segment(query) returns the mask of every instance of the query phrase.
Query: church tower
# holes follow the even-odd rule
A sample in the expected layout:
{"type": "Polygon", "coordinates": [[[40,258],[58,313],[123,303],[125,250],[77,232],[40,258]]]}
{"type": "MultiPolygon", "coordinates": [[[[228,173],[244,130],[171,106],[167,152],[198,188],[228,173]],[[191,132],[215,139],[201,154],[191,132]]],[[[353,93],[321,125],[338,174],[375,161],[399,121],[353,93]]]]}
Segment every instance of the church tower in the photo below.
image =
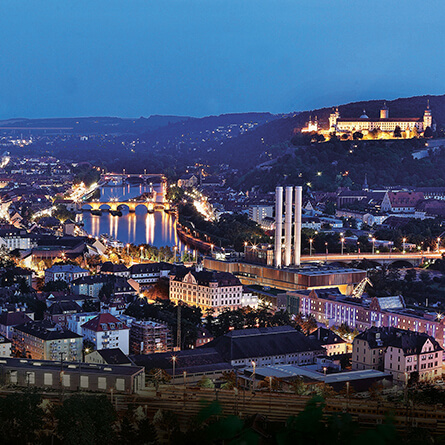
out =
{"type": "Polygon", "coordinates": [[[338,109],[338,106],[330,115],[329,119],[329,123],[330,131],[336,131],[336,129],[337,121],[340,116],[338,109]]]}
{"type": "Polygon", "coordinates": [[[389,109],[386,105],[386,101],[380,111],[380,119],[388,119],[389,117],[389,109]]]}
{"type": "Polygon", "coordinates": [[[429,104],[429,100],[428,99],[427,108],[424,112],[423,121],[423,131],[425,131],[428,127],[432,128],[432,115],[429,104]]]}
{"type": "Polygon", "coordinates": [[[367,175],[365,172],[365,178],[364,183],[362,187],[362,190],[365,191],[369,191],[369,187],[367,179],[367,175]]]}

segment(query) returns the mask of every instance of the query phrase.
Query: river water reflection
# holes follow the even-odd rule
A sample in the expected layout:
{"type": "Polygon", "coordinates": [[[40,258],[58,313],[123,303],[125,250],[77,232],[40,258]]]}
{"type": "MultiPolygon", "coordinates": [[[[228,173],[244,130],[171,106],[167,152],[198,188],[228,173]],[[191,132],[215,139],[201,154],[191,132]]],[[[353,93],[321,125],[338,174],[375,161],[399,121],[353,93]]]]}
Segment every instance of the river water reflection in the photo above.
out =
{"type": "MultiPolygon", "coordinates": [[[[139,206],[133,214],[124,209],[122,211],[122,216],[114,216],[107,212],[103,212],[101,216],[93,215],[89,211],[85,211],[78,217],[84,222],[84,230],[89,234],[96,236],[107,234],[124,243],[140,244],[145,243],[158,247],[167,246],[178,246],[181,252],[184,247],[177,235],[176,228],[176,220],[174,215],[168,214],[161,210],[156,211],[153,213],[148,213],[144,206],[139,206]]],[[[151,191],[150,185],[128,185],[121,186],[106,186],[101,188],[101,196],[100,201],[105,202],[113,200],[124,201],[139,196],[145,192],[151,191]]],[[[162,199],[161,191],[162,193],[161,185],[152,186],[157,193],[157,200],[162,199]]]]}

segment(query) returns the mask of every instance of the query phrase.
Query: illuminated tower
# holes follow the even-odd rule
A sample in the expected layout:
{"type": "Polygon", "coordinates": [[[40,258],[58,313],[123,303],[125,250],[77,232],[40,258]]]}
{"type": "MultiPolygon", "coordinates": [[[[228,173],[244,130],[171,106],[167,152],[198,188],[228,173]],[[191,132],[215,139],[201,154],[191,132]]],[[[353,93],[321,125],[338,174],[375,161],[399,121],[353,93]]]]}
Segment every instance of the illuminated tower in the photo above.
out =
{"type": "Polygon", "coordinates": [[[389,117],[389,109],[386,105],[386,101],[380,111],[380,119],[388,119],[389,117]]]}
{"type": "Polygon", "coordinates": [[[423,123],[423,130],[425,131],[428,127],[432,128],[432,115],[429,104],[429,100],[428,99],[427,108],[424,112],[423,123]]]}
{"type": "Polygon", "coordinates": [[[330,113],[329,122],[330,130],[332,131],[336,131],[336,129],[337,121],[340,116],[338,109],[339,108],[335,108],[331,114],[330,113]]]}

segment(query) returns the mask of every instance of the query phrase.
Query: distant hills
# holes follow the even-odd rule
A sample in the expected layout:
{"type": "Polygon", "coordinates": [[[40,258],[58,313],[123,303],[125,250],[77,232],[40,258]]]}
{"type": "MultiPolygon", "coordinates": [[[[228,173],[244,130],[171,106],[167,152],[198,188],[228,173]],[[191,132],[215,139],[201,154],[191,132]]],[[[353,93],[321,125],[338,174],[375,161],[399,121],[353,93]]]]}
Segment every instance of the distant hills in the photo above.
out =
{"type": "MultiPolygon", "coordinates": [[[[256,166],[293,153],[295,149],[290,142],[291,138],[304,127],[310,116],[317,116],[321,125],[326,128],[332,107],[318,109],[279,115],[268,113],[239,113],[199,118],[175,116],[151,116],[146,118],[130,119],[112,117],[61,118],[57,119],[13,119],[0,121],[0,132],[2,127],[20,127],[33,133],[32,128],[67,128],[68,138],[54,138],[50,151],[63,159],[69,154],[70,158],[79,161],[91,161],[110,169],[120,171],[125,168],[130,172],[145,168],[149,171],[158,172],[169,170],[181,174],[187,166],[198,164],[210,165],[215,172],[221,164],[237,169],[241,176],[256,166]],[[83,141],[77,135],[109,135],[105,138],[93,138],[83,141]]],[[[384,99],[351,103],[337,106],[342,117],[359,117],[365,109],[368,116],[377,117],[384,101],[390,109],[390,117],[422,117],[429,99],[434,121],[440,130],[445,127],[445,95],[439,96],[419,96],[388,101],[384,99]]],[[[27,150],[41,150],[48,154],[48,144],[37,139],[27,150]]],[[[47,136],[52,131],[45,131],[47,136]]]]}
{"type": "Polygon", "coordinates": [[[64,118],[53,118],[35,119],[17,118],[0,121],[0,128],[11,128],[9,127],[28,129],[39,129],[34,131],[38,133],[46,128],[50,129],[63,128],[66,133],[83,134],[101,134],[108,133],[112,134],[133,133],[139,133],[158,129],[158,128],[190,119],[189,117],[152,115],[147,118],[141,117],[137,119],[113,117],[96,117],[64,118]]]}

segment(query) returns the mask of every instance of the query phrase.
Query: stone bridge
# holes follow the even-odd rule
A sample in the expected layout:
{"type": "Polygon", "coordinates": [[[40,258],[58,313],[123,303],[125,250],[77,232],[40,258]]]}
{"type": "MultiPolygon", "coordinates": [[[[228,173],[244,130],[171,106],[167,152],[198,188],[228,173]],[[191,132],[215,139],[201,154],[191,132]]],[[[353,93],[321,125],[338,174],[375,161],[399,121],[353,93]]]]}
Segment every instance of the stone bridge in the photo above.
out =
{"type": "Polygon", "coordinates": [[[122,210],[127,208],[129,212],[135,212],[137,207],[142,207],[146,208],[147,212],[152,212],[156,210],[163,210],[167,211],[170,210],[170,203],[166,202],[138,201],[112,201],[106,202],[92,201],[81,203],[81,210],[108,210],[115,211],[122,210]]]}

